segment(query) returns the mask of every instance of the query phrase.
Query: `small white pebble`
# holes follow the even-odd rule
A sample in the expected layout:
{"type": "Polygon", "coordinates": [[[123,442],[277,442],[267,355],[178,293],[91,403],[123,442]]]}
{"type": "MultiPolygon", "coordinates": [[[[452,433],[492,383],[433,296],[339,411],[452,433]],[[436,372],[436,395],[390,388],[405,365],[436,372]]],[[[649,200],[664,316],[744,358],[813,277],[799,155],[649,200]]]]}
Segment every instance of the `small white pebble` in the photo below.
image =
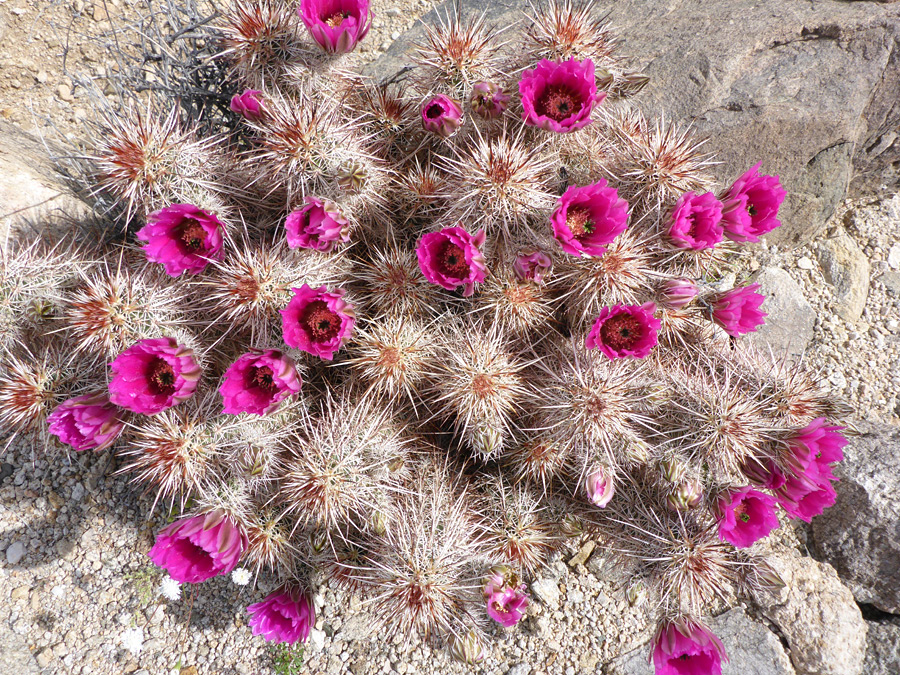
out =
{"type": "Polygon", "coordinates": [[[811,259],[805,256],[803,256],[797,260],[797,267],[801,269],[807,270],[811,270],[815,267],[811,259]]]}

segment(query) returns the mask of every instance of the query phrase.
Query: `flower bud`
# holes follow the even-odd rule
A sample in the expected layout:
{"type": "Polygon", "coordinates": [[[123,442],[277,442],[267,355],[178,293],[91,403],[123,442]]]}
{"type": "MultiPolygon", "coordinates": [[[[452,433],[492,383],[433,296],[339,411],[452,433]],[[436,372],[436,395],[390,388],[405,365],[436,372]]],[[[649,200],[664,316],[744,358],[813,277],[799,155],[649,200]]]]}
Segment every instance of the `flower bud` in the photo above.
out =
{"type": "Polygon", "coordinates": [[[261,91],[249,89],[240,94],[233,96],[230,102],[230,109],[234,112],[250,120],[258,120],[263,117],[264,111],[261,91]]]}
{"type": "Polygon", "coordinates": [[[777,571],[768,563],[762,560],[755,560],[751,566],[751,570],[749,575],[753,584],[764,590],[774,591],[785,587],[786,583],[777,571]]]}
{"type": "Polygon", "coordinates": [[[585,482],[585,486],[588,498],[594,505],[603,508],[609,503],[613,496],[615,491],[612,475],[608,471],[601,468],[597,467],[588,475],[585,482]]]}
{"type": "Polygon", "coordinates": [[[661,461],[660,466],[663,477],[666,481],[673,483],[679,483],[684,477],[686,472],[686,468],[684,464],[676,458],[671,457],[661,461]]]}
{"type": "Polygon", "coordinates": [[[360,193],[365,186],[368,177],[368,173],[366,168],[362,163],[352,160],[341,166],[337,174],[337,181],[339,186],[344,190],[353,193],[360,193]]]}
{"type": "Polygon", "coordinates": [[[703,495],[702,487],[698,479],[685,480],[677,486],[674,491],[667,496],[667,505],[671,510],[678,511],[685,511],[695,508],[699,505],[703,495]]]}
{"type": "Polygon", "coordinates": [[[501,116],[508,106],[510,96],[504,93],[501,87],[495,83],[482,81],[474,84],[470,101],[473,112],[486,119],[495,119],[501,116]]]}
{"type": "Polygon", "coordinates": [[[462,123],[462,110],[458,102],[444,95],[438,95],[425,102],[421,109],[422,125],[425,130],[445,138],[449,138],[457,132],[462,123]]]}
{"type": "Polygon", "coordinates": [[[661,291],[661,301],[668,307],[672,309],[681,309],[687,305],[698,295],[699,291],[698,287],[693,281],[683,278],[675,278],[667,280],[661,291]]]}
{"type": "Polygon", "coordinates": [[[615,79],[613,74],[608,69],[602,68],[596,68],[595,75],[596,85],[599,90],[609,90],[615,79]]]}
{"type": "Polygon", "coordinates": [[[480,662],[485,658],[485,651],[482,643],[473,629],[469,629],[467,632],[460,636],[456,635],[451,635],[448,642],[449,650],[452,656],[457,660],[468,665],[475,665],[480,662]]]}
{"type": "Polygon", "coordinates": [[[493,427],[479,428],[473,434],[472,441],[473,449],[485,457],[489,457],[498,451],[502,446],[503,439],[500,430],[493,427]]]}
{"type": "Polygon", "coordinates": [[[650,82],[650,76],[643,73],[625,73],[618,88],[620,96],[624,98],[636,95],[650,82]]]}
{"type": "Polygon", "coordinates": [[[552,268],[552,261],[549,256],[540,251],[534,251],[519,254],[513,264],[513,271],[518,279],[532,281],[539,285],[543,285],[545,276],[548,275],[552,268]]]}
{"type": "Polygon", "coordinates": [[[382,537],[387,531],[387,527],[388,521],[387,516],[382,510],[376,510],[372,515],[371,520],[372,528],[375,534],[382,537]]]}
{"type": "Polygon", "coordinates": [[[647,600],[648,594],[645,585],[640,581],[636,581],[629,586],[626,590],[626,599],[631,607],[636,607],[642,605],[647,600]]]}

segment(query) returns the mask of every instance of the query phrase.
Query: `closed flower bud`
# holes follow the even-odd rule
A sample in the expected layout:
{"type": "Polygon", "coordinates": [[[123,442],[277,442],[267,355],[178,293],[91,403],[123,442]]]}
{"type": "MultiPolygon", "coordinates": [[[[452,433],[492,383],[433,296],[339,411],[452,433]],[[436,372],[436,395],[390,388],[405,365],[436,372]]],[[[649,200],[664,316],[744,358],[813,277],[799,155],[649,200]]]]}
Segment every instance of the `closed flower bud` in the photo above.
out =
{"type": "Polygon", "coordinates": [[[648,594],[645,585],[640,580],[631,584],[626,590],[626,599],[631,607],[636,607],[642,605],[647,600],[648,594]]]}
{"type": "Polygon", "coordinates": [[[686,469],[684,463],[675,458],[668,458],[660,461],[660,467],[662,471],[663,478],[667,481],[673,483],[679,483],[684,478],[686,469]]]}
{"type": "Polygon", "coordinates": [[[585,486],[588,498],[594,505],[603,508],[611,501],[615,491],[612,475],[608,471],[598,467],[591,472],[587,477],[585,482],[585,486]]]}
{"type": "Polygon", "coordinates": [[[667,307],[673,309],[680,309],[689,304],[698,295],[699,291],[697,286],[693,281],[683,278],[674,278],[666,281],[661,290],[661,299],[663,304],[667,307]]]}
{"type": "Polygon", "coordinates": [[[473,87],[471,99],[471,106],[473,111],[480,116],[486,119],[494,119],[500,117],[508,106],[510,96],[504,93],[501,87],[495,83],[482,81],[476,83],[473,87]]]}
{"type": "Polygon", "coordinates": [[[677,486],[674,491],[667,496],[667,506],[674,511],[685,511],[695,508],[700,504],[703,495],[702,486],[698,480],[694,479],[684,481],[677,486]]]}
{"type": "Polygon", "coordinates": [[[452,635],[448,642],[451,655],[457,660],[468,665],[475,665],[481,662],[485,657],[485,651],[482,643],[473,629],[469,629],[467,632],[460,636],[452,635]]]}

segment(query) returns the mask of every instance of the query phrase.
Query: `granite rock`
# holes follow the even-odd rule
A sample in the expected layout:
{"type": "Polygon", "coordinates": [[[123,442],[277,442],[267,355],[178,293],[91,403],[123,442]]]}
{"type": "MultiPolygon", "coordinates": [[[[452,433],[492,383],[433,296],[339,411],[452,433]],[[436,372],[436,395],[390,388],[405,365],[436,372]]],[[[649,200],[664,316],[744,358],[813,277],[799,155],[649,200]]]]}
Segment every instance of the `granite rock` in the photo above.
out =
{"type": "Polygon", "coordinates": [[[767,296],[762,308],[767,314],[764,324],[757,331],[746,336],[746,341],[759,347],[771,347],[776,355],[787,354],[794,356],[801,356],[812,339],[816,317],[816,312],[804,296],[802,288],[785,270],[775,267],[762,269],[754,280],[761,285],[760,292],[767,296]]]}
{"type": "Polygon", "coordinates": [[[857,321],[861,317],[868,295],[870,272],[869,261],[854,241],[842,228],[838,228],[833,235],[816,245],[816,254],[826,281],[834,287],[834,312],[845,321],[857,321]]]}

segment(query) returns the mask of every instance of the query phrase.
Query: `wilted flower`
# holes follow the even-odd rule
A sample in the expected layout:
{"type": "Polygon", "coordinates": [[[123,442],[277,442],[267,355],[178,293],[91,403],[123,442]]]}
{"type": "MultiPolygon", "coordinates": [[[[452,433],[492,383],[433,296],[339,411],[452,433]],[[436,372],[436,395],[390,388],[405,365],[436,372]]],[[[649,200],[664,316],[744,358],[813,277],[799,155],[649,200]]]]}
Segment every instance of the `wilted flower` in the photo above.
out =
{"type": "Polygon", "coordinates": [[[451,635],[448,641],[449,650],[452,656],[457,660],[468,665],[474,665],[484,660],[485,656],[485,651],[482,642],[473,629],[469,629],[467,632],[461,635],[451,635]]]}
{"type": "Polygon", "coordinates": [[[585,486],[588,498],[594,505],[603,508],[611,501],[615,491],[614,482],[608,471],[598,467],[586,476],[585,486]]]}
{"type": "Polygon", "coordinates": [[[721,675],[721,665],[723,661],[727,662],[724,647],[719,639],[706,627],[701,624],[691,621],[671,622],[665,621],[658,628],[653,641],[652,659],[656,675],[721,675]]]}
{"type": "Polygon", "coordinates": [[[539,285],[543,285],[545,276],[549,273],[552,268],[552,260],[548,255],[540,251],[519,254],[513,264],[513,271],[518,279],[532,281],[539,285]]]}
{"type": "Polygon", "coordinates": [[[448,138],[456,133],[462,123],[462,109],[459,103],[450,97],[441,94],[429,99],[422,105],[421,112],[422,125],[425,130],[438,135],[444,138],[448,138]]]}
{"type": "Polygon", "coordinates": [[[268,642],[293,644],[297,642],[306,640],[315,621],[315,613],[312,601],[308,594],[296,587],[292,588],[283,587],[269,595],[262,601],[248,606],[247,611],[250,615],[249,624],[254,635],[262,635],[268,642]]]}
{"type": "Polygon", "coordinates": [[[649,302],[639,306],[618,305],[602,308],[585,341],[586,348],[591,349],[597,348],[609,358],[614,359],[627,357],[638,358],[645,358],[657,343],[657,333],[662,323],[653,316],[656,309],[655,303],[649,302]]]}
{"type": "Polygon", "coordinates": [[[495,119],[501,116],[508,106],[510,96],[503,91],[502,87],[492,82],[479,81],[473,85],[470,103],[474,112],[483,118],[488,119],[495,119]]]}
{"type": "Polygon", "coordinates": [[[699,294],[699,288],[694,282],[688,279],[680,278],[674,278],[666,281],[663,285],[661,292],[661,299],[667,308],[678,309],[685,307],[699,294]]]}
{"type": "Polygon", "coordinates": [[[723,204],[710,192],[700,195],[688,191],[679,198],[673,210],[668,235],[669,240],[678,248],[697,250],[711,248],[721,241],[723,237],[722,214],[723,204]]]}
{"type": "Polygon", "coordinates": [[[748,486],[727,493],[719,500],[718,510],[721,515],[718,524],[719,540],[726,541],[739,548],[749,547],[758,540],[765,537],[779,525],[775,510],[775,499],[748,486]]]}
{"type": "Polygon", "coordinates": [[[343,299],[344,292],[341,288],[330,292],[324,285],[314,290],[305,283],[301,288],[293,288],[294,295],[286,309],[281,310],[284,342],[294,348],[302,350],[326,360],[332,360],[333,356],[349,338],[356,320],[353,307],[343,299]]]}
{"type": "Polygon", "coordinates": [[[439,232],[424,234],[416,250],[420,269],[428,281],[449,290],[453,290],[460,286],[464,287],[463,297],[470,297],[474,292],[474,284],[484,282],[487,270],[480,248],[485,240],[485,232],[481,229],[473,236],[460,227],[446,227],[439,232]]]}
{"type": "Polygon", "coordinates": [[[177,277],[183,273],[198,274],[213,260],[221,260],[223,253],[223,225],[214,214],[203,210],[191,204],[173,204],[149,215],[147,224],[138,231],[136,235],[139,240],[146,242],[143,248],[149,260],[164,265],[167,275],[177,277]]]}
{"type": "Polygon", "coordinates": [[[176,521],[159,532],[154,545],[148,555],[156,565],[167,570],[171,578],[181,583],[198,583],[215,576],[229,573],[237,564],[248,543],[247,537],[239,528],[220,508],[208,513],[176,521]]]}
{"type": "Polygon", "coordinates": [[[326,252],[331,251],[338,241],[349,242],[349,222],[335,203],[330,200],[320,200],[311,196],[307,196],[305,206],[298,210],[291,212],[287,217],[285,223],[288,245],[292,248],[308,248],[326,252]]]}
{"type": "Polygon", "coordinates": [[[181,592],[180,583],[167,574],[162,580],[160,586],[160,593],[167,599],[173,601],[179,600],[181,596],[181,592]]]}
{"type": "Polygon", "coordinates": [[[787,194],[780,184],[778,176],[761,175],[757,174],[762,162],[759,162],[739,178],[735,182],[722,199],[724,206],[722,214],[725,234],[731,240],[741,242],[757,242],[760,236],[776,228],[781,224],[777,217],[779,208],[787,194]]]}
{"type": "Polygon", "coordinates": [[[601,103],[607,94],[597,92],[593,62],[589,59],[579,62],[573,58],[560,64],[543,58],[534,69],[524,71],[519,82],[519,88],[523,109],[522,117],[525,124],[556,132],[568,132],[580,129],[590,123],[592,110],[595,104],[601,103]]]}
{"type": "Polygon", "coordinates": [[[518,588],[509,587],[495,591],[487,598],[487,612],[490,617],[505,627],[510,627],[516,624],[522,618],[524,610],[528,603],[528,598],[523,585],[518,588]]]}
{"type": "Polygon", "coordinates": [[[762,460],[749,460],[742,465],[741,469],[750,482],[758,486],[764,487],[768,489],[776,489],[784,485],[786,478],[784,474],[778,467],[772,459],[764,459],[762,460]]]}
{"type": "Polygon", "coordinates": [[[366,36],[370,27],[369,0],[302,0],[298,13],[312,36],[322,49],[329,53],[342,54],[352,51],[360,40],[366,36]]]}
{"type": "Polygon", "coordinates": [[[224,399],[224,414],[238,414],[244,412],[260,415],[265,415],[277,409],[281,401],[300,391],[302,383],[292,359],[276,349],[248,353],[241,356],[229,367],[224,376],[224,380],[219,390],[224,399]]]}
{"type": "Polygon", "coordinates": [[[250,120],[259,120],[263,114],[262,91],[250,89],[246,89],[242,94],[232,96],[229,108],[234,112],[250,120]]]}
{"type": "Polygon", "coordinates": [[[122,352],[111,364],[111,377],[109,385],[110,401],[116,405],[138,413],[155,414],[178,404],[191,397],[196,389],[201,375],[201,370],[194,357],[194,353],[190,348],[180,345],[172,338],[143,339],[122,352]]]}
{"type": "Polygon", "coordinates": [[[124,425],[119,417],[119,410],[110,401],[107,393],[101,393],[79,396],[65,401],[57,406],[46,419],[50,433],[55,435],[64,443],[79,451],[92,449],[101,450],[111,445],[122,432],[124,425]]]}
{"type": "Polygon", "coordinates": [[[595,256],[601,256],[606,250],[606,244],[610,243],[627,228],[628,218],[628,202],[619,197],[617,189],[608,186],[606,180],[602,179],[597,182],[583,187],[572,186],[560,197],[557,207],[550,218],[554,236],[565,252],[578,256],[584,253],[595,256]]]}
{"type": "Polygon", "coordinates": [[[711,302],[712,312],[712,320],[719,325],[730,335],[735,337],[741,334],[756,331],[759,326],[763,324],[767,313],[758,310],[765,299],[764,295],[756,292],[761,286],[756,283],[745,287],[739,287],[717,295],[713,297],[711,302]]]}

